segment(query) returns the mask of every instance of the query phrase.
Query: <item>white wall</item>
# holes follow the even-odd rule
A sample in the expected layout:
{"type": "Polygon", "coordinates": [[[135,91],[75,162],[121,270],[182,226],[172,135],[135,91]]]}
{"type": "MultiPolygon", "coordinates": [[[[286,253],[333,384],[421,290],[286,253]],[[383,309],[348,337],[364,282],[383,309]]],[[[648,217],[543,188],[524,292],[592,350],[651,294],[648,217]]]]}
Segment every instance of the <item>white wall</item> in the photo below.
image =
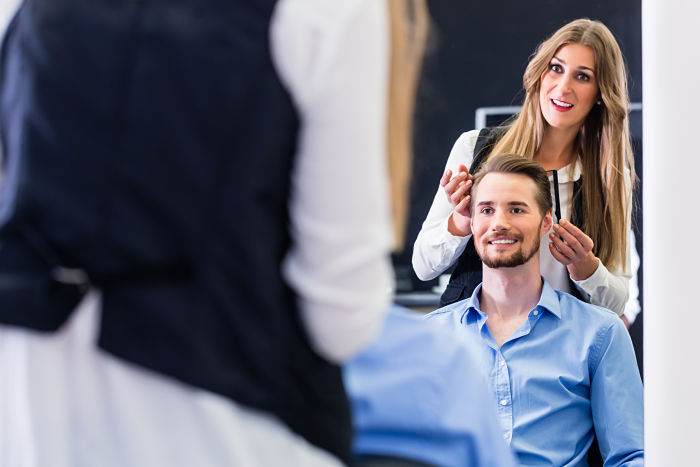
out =
{"type": "Polygon", "coordinates": [[[698,445],[700,438],[700,404],[697,399],[700,395],[700,267],[700,104],[700,2],[693,0],[642,0],[644,141],[644,341],[646,465],[656,467],[700,465],[698,458],[698,445]]]}

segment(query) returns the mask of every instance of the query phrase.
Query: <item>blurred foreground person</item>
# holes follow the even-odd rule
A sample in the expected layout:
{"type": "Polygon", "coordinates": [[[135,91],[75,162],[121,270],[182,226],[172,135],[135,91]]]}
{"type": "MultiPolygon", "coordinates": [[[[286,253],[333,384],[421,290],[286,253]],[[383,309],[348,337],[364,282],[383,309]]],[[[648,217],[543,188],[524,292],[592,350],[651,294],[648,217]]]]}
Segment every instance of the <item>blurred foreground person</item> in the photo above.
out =
{"type": "Polygon", "coordinates": [[[392,246],[390,191],[399,217],[404,211],[405,172],[389,184],[386,165],[408,167],[411,104],[425,23],[425,3],[397,1],[355,0],[141,1],[26,0],[11,23],[2,50],[0,102],[4,176],[0,208],[0,466],[200,466],[336,465],[349,457],[351,426],[339,365],[373,339],[383,319],[393,288],[388,254],[392,246]]]}
{"type": "Polygon", "coordinates": [[[480,373],[480,352],[474,343],[451,334],[446,334],[439,327],[424,321],[423,315],[395,306],[390,311],[381,334],[372,345],[344,366],[344,377],[352,405],[355,428],[355,438],[353,446],[354,466],[413,466],[420,465],[468,467],[505,467],[516,466],[513,455],[503,439],[496,415],[495,403],[487,388],[486,377],[480,373]]]}
{"type": "Polygon", "coordinates": [[[516,155],[503,154],[491,158],[474,177],[471,206],[472,211],[471,226],[476,250],[483,263],[483,282],[477,286],[471,297],[440,309],[428,315],[429,322],[442,326],[444,331],[471,342],[483,351],[482,372],[488,375],[490,389],[495,397],[503,438],[509,442],[521,465],[536,466],[588,466],[587,452],[596,436],[605,466],[642,466],[644,462],[643,433],[643,390],[630,337],[622,321],[610,310],[584,302],[553,288],[540,274],[540,241],[552,227],[552,202],[547,175],[539,164],[516,155]]]}

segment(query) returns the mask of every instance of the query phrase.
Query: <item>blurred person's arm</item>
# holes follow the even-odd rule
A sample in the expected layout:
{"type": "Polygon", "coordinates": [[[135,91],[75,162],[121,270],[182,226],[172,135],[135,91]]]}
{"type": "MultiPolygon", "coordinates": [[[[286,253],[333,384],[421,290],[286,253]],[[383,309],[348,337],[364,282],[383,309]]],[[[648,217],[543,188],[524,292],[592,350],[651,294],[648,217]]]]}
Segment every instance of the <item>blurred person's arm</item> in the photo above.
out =
{"type": "Polygon", "coordinates": [[[271,36],[273,60],[298,109],[301,122],[290,203],[292,246],[283,264],[283,275],[298,295],[301,318],[314,349],[327,359],[338,363],[347,359],[369,342],[377,332],[392,296],[393,279],[389,256],[392,238],[387,171],[386,138],[386,112],[389,50],[388,21],[385,3],[372,0],[329,2],[318,0],[283,0],[274,14],[271,36]]]}
{"type": "Polygon", "coordinates": [[[497,403],[489,390],[483,359],[487,359],[486,350],[466,338],[457,329],[447,328],[433,320],[426,320],[423,314],[393,305],[381,333],[372,345],[343,367],[344,380],[352,406],[355,431],[353,451],[355,456],[385,456],[436,465],[487,467],[508,467],[517,465],[514,456],[505,441],[496,411],[497,403]]]}

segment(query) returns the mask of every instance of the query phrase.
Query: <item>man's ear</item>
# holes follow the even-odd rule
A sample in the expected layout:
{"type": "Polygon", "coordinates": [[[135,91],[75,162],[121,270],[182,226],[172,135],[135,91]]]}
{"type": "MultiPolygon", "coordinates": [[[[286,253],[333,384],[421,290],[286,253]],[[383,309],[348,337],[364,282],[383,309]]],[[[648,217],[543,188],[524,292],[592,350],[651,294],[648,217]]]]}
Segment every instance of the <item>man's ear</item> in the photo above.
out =
{"type": "Polygon", "coordinates": [[[552,226],[553,222],[552,214],[552,210],[550,208],[545,214],[542,221],[541,232],[540,237],[542,237],[548,233],[552,226]]]}

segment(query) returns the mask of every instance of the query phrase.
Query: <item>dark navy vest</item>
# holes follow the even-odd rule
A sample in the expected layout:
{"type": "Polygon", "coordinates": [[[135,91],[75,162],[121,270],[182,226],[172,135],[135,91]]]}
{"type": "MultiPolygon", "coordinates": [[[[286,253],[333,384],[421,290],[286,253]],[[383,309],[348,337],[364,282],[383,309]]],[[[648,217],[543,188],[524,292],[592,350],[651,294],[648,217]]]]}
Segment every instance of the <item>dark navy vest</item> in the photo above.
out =
{"type": "MultiPolygon", "coordinates": [[[[473,238],[470,238],[451,275],[450,280],[440,299],[440,307],[471,297],[475,288],[482,282],[482,263],[475,249],[473,238]]],[[[500,128],[484,128],[479,133],[473,154],[473,160],[469,170],[470,175],[476,173],[502,135],[500,128]]],[[[582,197],[578,194],[581,188],[581,179],[574,181],[573,207],[570,222],[582,229],[582,197]]],[[[572,294],[578,298],[583,299],[575,285],[571,283],[572,294]]]]}
{"type": "Polygon", "coordinates": [[[272,66],[268,38],[274,0],[131,0],[26,0],[12,23],[2,49],[0,109],[5,178],[0,196],[0,322],[45,331],[59,329],[91,285],[102,289],[103,301],[99,346],[116,356],[187,383],[221,394],[248,406],[274,414],[310,442],[347,460],[351,435],[348,405],[338,368],[313,353],[300,323],[294,295],[281,276],[280,263],[290,247],[288,201],[299,119],[272,66]]]}

